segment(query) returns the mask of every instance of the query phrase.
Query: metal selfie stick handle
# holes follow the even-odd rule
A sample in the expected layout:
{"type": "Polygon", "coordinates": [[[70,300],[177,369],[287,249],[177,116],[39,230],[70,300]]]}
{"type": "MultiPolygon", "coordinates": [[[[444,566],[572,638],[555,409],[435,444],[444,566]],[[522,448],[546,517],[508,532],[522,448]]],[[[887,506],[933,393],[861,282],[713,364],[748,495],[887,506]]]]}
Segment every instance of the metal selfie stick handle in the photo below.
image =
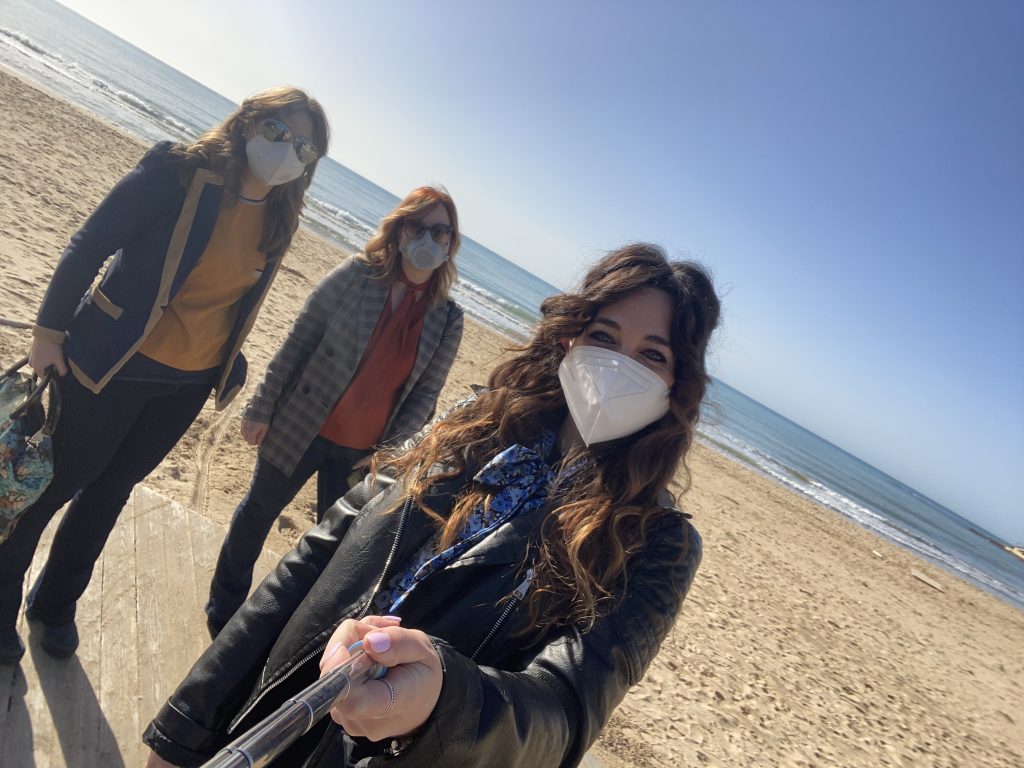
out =
{"type": "Polygon", "coordinates": [[[346,698],[354,684],[382,678],[388,669],[375,662],[353,675],[348,674],[365,654],[360,641],[349,647],[352,657],[283,704],[280,708],[230,744],[205,763],[201,768],[261,768],[267,765],[329,712],[335,701],[346,698]]]}

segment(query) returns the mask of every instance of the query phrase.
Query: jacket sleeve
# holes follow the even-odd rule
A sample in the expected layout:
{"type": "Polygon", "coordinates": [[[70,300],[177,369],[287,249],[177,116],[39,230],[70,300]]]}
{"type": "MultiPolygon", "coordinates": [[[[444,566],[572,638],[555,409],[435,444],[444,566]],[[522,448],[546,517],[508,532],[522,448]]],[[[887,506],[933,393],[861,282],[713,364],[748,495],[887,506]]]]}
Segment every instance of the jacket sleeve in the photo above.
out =
{"type": "Polygon", "coordinates": [[[162,757],[176,766],[199,766],[240,733],[228,735],[228,728],[254,690],[271,649],[294,612],[306,597],[337,549],[352,522],[369,500],[395,488],[390,478],[379,474],[375,482],[368,478],[352,489],[329,509],[323,521],[305,534],[295,549],[285,556],[228,623],[190,671],[144,732],[143,741],[162,757]]]}
{"type": "Polygon", "coordinates": [[[467,768],[483,768],[494,765],[543,768],[578,765],[628,690],[640,681],[674,623],[701,559],[700,537],[681,515],[674,515],[650,529],[644,554],[633,559],[625,593],[611,614],[600,618],[587,633],[571,627],[546,640],[518,672],[479,666],[441,641],[435,641],[445,669],[440,699],[426,725],[398,756],[395,765],[458,765],[467,768]]]}
{"type": "Polygon", "coordinates": [[[62,342],[80,301],[108,257],[138,237],[140,233],[162,218],[180,209],[185,190],[178,176],[178,166],[169,155],[170,142],[161,142],[148,151],[136,167],[117,183],[70,239],[54,271],[37,315],[33,335],[57,343],[62,342]]]}
{"type": "Polygon", "coordinates": [[[266,424],[271,422],[279,400],[289,383],[301,371],[324,336],[325,330],[332,317],[346,299],[350,289],[360,276],[360,264],[354,257],[350,257],[321,280],[309,296],[294,323],[286,339],[269,364],[263,378],[243,412],[243,418],[266,424]]]}
{"type": "Polygon", "coordinates": [[[459,350],[464,326],[464,318],[462,309],[452,301],[449,310],[449,315],[443,336],[433,357],[401,406],[389,434],[384,442],[393,445],[400,445],[420,431],[434,415],[438,398],[459,350]]]}

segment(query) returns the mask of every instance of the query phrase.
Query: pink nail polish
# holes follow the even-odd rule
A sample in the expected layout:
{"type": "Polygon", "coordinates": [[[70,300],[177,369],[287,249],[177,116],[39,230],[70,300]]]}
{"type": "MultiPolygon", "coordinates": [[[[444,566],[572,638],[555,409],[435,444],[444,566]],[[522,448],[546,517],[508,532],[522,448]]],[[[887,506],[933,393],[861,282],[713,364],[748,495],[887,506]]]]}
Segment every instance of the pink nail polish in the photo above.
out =
{"type": "Polygon", "coordinates": [[[390,647],[390,639],[388,635],[382,632],[369,632],[364,638],[372,650],[379,653],[387,651],[390,647]]]}
{"type": "Polygon", "coordinates": [[[401,622],[402,618],[400,616],[390,615],[386,615],[382,617],[382,618],[395,621],[397,622],[401,622]]]}

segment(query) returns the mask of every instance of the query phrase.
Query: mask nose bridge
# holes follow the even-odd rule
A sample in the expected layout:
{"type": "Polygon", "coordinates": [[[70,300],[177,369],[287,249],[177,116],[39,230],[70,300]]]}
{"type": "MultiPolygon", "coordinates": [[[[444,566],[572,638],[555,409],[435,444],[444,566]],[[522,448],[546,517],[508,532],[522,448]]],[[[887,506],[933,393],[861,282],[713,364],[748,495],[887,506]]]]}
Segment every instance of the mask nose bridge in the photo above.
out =
{"type": "MultiPolygon", "coordinates": [[[[649,390],[653,383],[644,376],[646,369],[642,372],[621,361],[594,355],[583,367],[590,384],[603,401],[607,401],[649,390]]],[[[616,350],[606,350],[600,346],[594,348],[604,351],[612,351],[623,359],[638,366],[643,365],[616,350]]],[[[651,376],[657,376],[652,371],[651,376]]]]}

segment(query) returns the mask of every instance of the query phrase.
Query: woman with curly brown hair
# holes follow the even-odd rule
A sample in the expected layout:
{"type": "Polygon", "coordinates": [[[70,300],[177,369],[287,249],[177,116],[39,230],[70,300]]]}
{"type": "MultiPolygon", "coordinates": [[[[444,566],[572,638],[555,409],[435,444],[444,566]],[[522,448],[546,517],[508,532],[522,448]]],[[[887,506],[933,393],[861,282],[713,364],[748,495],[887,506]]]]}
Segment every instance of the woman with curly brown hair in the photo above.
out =
{"type": "Polygon", "coordinates": [[[382,444],[399,445],[424,426],[431,415],[461,342],[464,312],[448,295],[456,276],[455,259],[460,243],[456,205],[446,190],[422,186],[409,193],[384,219],[362,253],[345,261],[317,284],[244,412],[241,427],[243,438],[260,449],[250,489],[236,510],[218,559],[206,608],[208,628],[214,636],[247,598],[254,565],[274,521],[315,472],[317,476],[317,522],[328,507],[347,492],[350,473],[368,463],[371,450],[382,444]]]}
{"type": "Polygon", "coordinates": [[[194,420],[213,389],[217,408],[224,409],[244,384],[247,366],[240,350],[296,230],[305,193],[328,146],[329,128],[321,106],[301,90],[289,87],[267,90],[248,98],[222,123],[190,145],[156,144],[108,194],[71,239],[56,268],[38,313],[29,360],[38,374],[52,367],[60,377],[61,411],[54,437],[54,477],[44,493],[22,516],[0,549],[0,663],[17,664],[25,649],[15,629],[24,580],[43,529],[58,509],[73,498],[53,542],[46,566],[29,595],[26,615],[41,630],[41,646],[53,656],[69,657],[79,645],[74,606],[90,580],[92,569],[134,485],[156,467],[194,420]],[[91,286],[106,260],[112,256],[97,286],[91,286]]]}
{"type": "Polygon", "coordinates": [[[386,676],[359,686],[322,721],[273,762],[273,766],[349,766],[389,754],[388,764],[416,766],[570,766],[579,763],[629,688],[639,681],[672,627],[700,560],[700,538],[666,491],[691,445],[706,386],[705,354],[721,309],[708,274],[693,262],[670,262],[656,246],[636,243],[609,254],[589,271],[578,290],[546,299],[533,339],[491,374],[488,389],[443,417],[411,448],[377,456],[372,473],[329,510],[236,614],[151,723],[143,738],[153,749],[148,766],[195,766],[348,656],[347,648],[360,639],[368,655],[388,668],[386,676]]]}

